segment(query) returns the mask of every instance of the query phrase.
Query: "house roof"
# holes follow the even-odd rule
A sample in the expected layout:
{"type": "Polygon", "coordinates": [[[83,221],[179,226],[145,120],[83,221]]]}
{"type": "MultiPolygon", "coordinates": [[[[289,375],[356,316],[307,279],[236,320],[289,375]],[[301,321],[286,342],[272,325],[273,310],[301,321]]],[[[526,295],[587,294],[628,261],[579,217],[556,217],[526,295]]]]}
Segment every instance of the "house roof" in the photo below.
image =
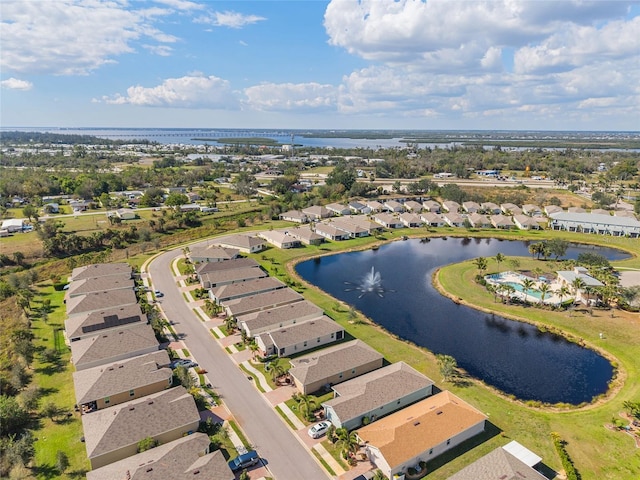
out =
{"type": "Polygon", "coordinates": [[[158,347],[158,342],[150,325],[146,324],[141,324],[124,329],[117,329],[104,332],[92,337],[88,337],[71,343],[72,360],[77,369],[82,365],[102,360],[106,363],[115,357],[129,353],[153,347],[158,347]]]}
{"type": "Polygon", "coordinates": [[[431,200],[425,200],[422,205],[426,208],[430,210],[434,208],[438,209],[439,210],[441,206],[437,201],[431,200]]]}
{"type": "Polygon", "coordinates": [[[480,225],[492,224],[486,215],[484,215],[476,213],[473,213],[468,216],[469,221],[474,225],[482,224],[480,225]]]}
{"type": "Polygon", "coordinates": [[[320,350],[308,355],[296,358],[291,361],[292,367],[289,372],[304,385],[310,384],[322,379],[344,371],[352,369],[383,358],[381,354],[360,340],[355,340],[335,346],[320,350]]]}
{"type": "Polygon", "coordinates": [[[251,258],[246,258],[237,258],[216,262],[207,262],[201,263],[196,266],[196,271],[199,275],[226,270],[239,269],[249,267],[258,267],[259,263],[255,260],[251,258]]]}
{"type": "Polygon", "coordinates": [[[199,247],[195,246],[190,248],[189,257],[192,258],[209,258],[221,260],[228,260],[235,259],[240,251],[234,248],[226,248],[215,245],[207,245],[209,246],[199,247]]]}
{"type": "Polygon", "coordinates": [[[358,436],[365,442],[377,448],[392,469],[453,437],[485,420],[486,416],[464,401],[448,391],[442,391],[366,426],[358,430],[358,436]]]}
{"type": "Polygon", "coordinates": [[[486,210],[487,209],[492,209],[490,210],[499,209],[501,208],[496,204],[492,202],[485,202],[481,203],[481,208],[486,210]]]}
{"type": "Polygon", "coordinates": [[[538,226],[538,222],[534,219],[533,218],[523,214],[517,214],[513,216],[514,221],[519,223],[520,225],[527,226],[532,226],[536,227],[538,226]]]}
{"type": "Polygon", "coordinates": [[[368,231],[381,228],[378,224],[369,220],[366,216],[351,215],[340,217],[333,220],[335,224],[344,226],[351,225],[353,229],[353,227],[359,227],[368,231]]]}
{"type": "Polygon", "coordinates": [[[546,214],[551,215],[552,213],[563,212],[563,209],[559,206],[553,205],[549,205],[544,207],[544,210],[546,214]]]}
{"type": "Polygon", "coordinates": [[[136,444],[141,440],[148,437],[154,437],[160,434],[183,427],[187,428],[190,424],[199,422],[200,418],[194,399],[181,385],[167,390],[149,395],[124,404],[117,405],[82,416],[82,420],[87,454],[90,459],[100,456],[129,445],[136,444]]]}
{"type": "Polygon", "coordinates": [[[310,225],[304,225],[302,226],[284,229],[280,230],[287,233],[292,236],[301,240],[311,241],[325,239],[323,237],[312,230],[310,225]]]}
{"type": "Polygon", "coordinates": [[[355,418],[402,398],[410,394],[433,385],[433,381],[403,362],[398,362],[368,373],[332,387],[339,396],[323,403],[324,406],[331,406],[343,423],[347,420],[355,418]]]}
{"type": "Polygon", "coordinates": [[[135,284],[130,275],[125,274],[121,275],[116,275],[88,278],[72,281],[70,284],[66,294],[69,297],[95,292],[123,289],[133,289],[135,284]]]}
{"type": "Polygon", "coordinates": [[[311,206],[302,210],[303,213],[310,215],[323,217],[329,215],[329,210],[323,206],[311,206]]]}
{"type": "Polygon", "coordinates": [[[79,405],[162,381],[168,382],[172,375],[172,370],[168,368],[162,368],[162,365],[168,365],[170,361],[166,350],[161,350],[115,363],[74,372],[73,377],[77,404],[79,405]]]}
{"type": "Polygon", "coordinates": [[[636,220],[635,218],[588,213],[557,212],[550,215],[551,219],[558,221],[573,222],[579,224],[600,224],[621,227],[631,227],[640,228],[640,221],[636,220]]]}
{"type": "Polygon", "coordinates": [[[399,208],[404,210],[404,208],[403,204],[397,201],[393,200],[389,200],[384,203],[384,204],[387,208],[394,209],[399,208]]]}
{"type": "Polygon", "coordinates": [[[259,329],[300,318],[307,317],[311,315],[317,315],[318,318],[322,316],[323,310],[311,302],[306,300],[297,302],[278,307],[247,314],[236,317],[238,323],[244,323],[249,330],[259,329]]]}
{"type": "Polygon", "coordinates": [[[420,215],[414,213],[406,212],[399,215],[399,219],[402,221],[409,223],[418,223],[418,224],[422,223],[422,219],[421,219],[420,215]]]}
{"type": "Polygon", "coordinates": [[[318,318],[291,325],[275,330],[260,334],[270,336],[274,344],[279,348],[295,345],[334,333],[345,329],[328,316],[324,315],[318,318]]]}
{"type": "Polygon", "coordinates": [[[230,470],[221,450],[217,450],[210,454],[204,454],[209,450],[210,440],[206,434],[197,432],[192,434],[89,472],[86,475],[87,480],[112,480],[116,479],[145,480],[191,480],[197,476],[213,480],[232,480],[236,477],[230,470]]]}
{"type": "Polygon", "coordinates": [[[457,202],[453,201],[444,201],[442,205],[448,209],[450,211],[457,211],[460,207],[460,206],[457,202]]]}
{"type": "Polygon", "coordinates": [[[282,288],[286,285],[275,277],[265,277],[253,280],[249,280],[244,282],[224,285],[212,288],[211,291],[214,296],[219,299],[231,298],[239,296],[247,296],[274,289],[282,288]]]}
{"type": "Polygon", "coordinates": [[[95,264],[74,268],[71,275],[70,280],[78,280],[102,276],[122,274],[125,273],[132,274],[132,270],[131,266],[125,263],[109,263],[107,264],[95,264]]]}
{"type": "Polygon", "coordinates": [[[284,245],[287,244],[299,244],[299,240],[286,232],[275,230],[270,231],[268,230],[260,233],[260,236],[270,243],[276,243],[284,245]]]}
{"type": "Polygon", "coordinates": [[[333,222],[336,226],[342,230],[347,231],[345,232],[356,234],[364,232],[369,232],[369,228],[367,228],[356,222],[352,221],[351,217],[338,217],[333,222]]]}
{"type": "Polygon", "coordinates": [[[514,224],[512,218],[504,215],[491,215],[490,218],[491,223],[495,226],[513,226],[514,224]]]}
{"type": "Polygon", "coordinates": [[[279,215],[280,218],[292,218],[301,220],[306,221],[307,217],[302,211],[298,210],[290,210],[279,215]]]}
{"type": "Polygon", "coordinates": [[[137,299],[134,291],[132,289],[128,290],[115,290],[94,292],[67,299],[66,305],[67,315],[70,316],[82,313],[91,312],[109,308],[130,305],[137,303],[137,299]]]}
{"type": "Polygon", "coordinates": [[[349,207],[345,205],[338,203],[330,203],[325,206],[327,209],[336,212],[340,212],[344,211],[349,210],[349,207]]]}
{"type": "Polygon", "coordinates": [[[466,201],[462,204],[465,210],[474,209],[478,210],[481,208],[479,204],[477,202],[471,201],[466,201]]]}
{"type": "Polygon", "coordinates": [[[315,227],[316,232],[321,232],[327,234],[331,236],[348,236],[348,232],[344,230],[333,224],[335,222],[329,223],[325,223],[321,222],[316,224],[315,227]]]}
{"type": "Polygon", "coordinates": [[[413,211],[421,211],[423,207],[423,205],[418,202],[411,200],[408,201],[403,204],[407,208],[413,211]]]}
{"type": "Polygon", "coordinates": [[[140,322],[147,323],[147,317],[142,312],[138,304],[132,304],[130,305],[112,308],[76,315],[65,320],[65,327],[67,338],[71,339],[101,330],[111,329],[140,322]]]}
{"type": "Polygon", "coordinates": [[[366,204],[368,207],[374,210],[379,210],[384,208],[384,205],[381,203],[377,201],[368,201],[366,204]]]}
{"type": "Polygon", "coordinates": [[[441,215],[433,212],[428,211],[430,212],[425,212],[421,213],[420,217],[426,222],[431,223],[437,222],[438,223],[442,223],[443,219],[441,215]]]}
{"type": "Polygon", "coordinates": [[[232,316],[237,316],[258,310],[272,305],[297,302],[302,301],[304,297],[290,288],[284,288],[231,300],[225,301],[224,304],[232,316]]]}
{"type": "Polygon", "coordinates": [[[573,271],[556,271],[557,275],[563,278],[567,283],[571,284],[575,279],[579,278],[584,282],[585,286],[594,287],[600,287],[604,286],[604,284],[591,276],[586,274],[573,271]]]}
{"type": "Polygon", "coordinates": [[[237,247],[243,249],[249,249],[256,246],[264,245],[264,240],[254,236],[241,234],[235,234],[217,238],[212,240],[213,243],[218,245],[225,246],[237,247]]]}
{"type": "Polygon", "coordinates": [[[448,478],[448,480],[546,480],[546,477],[527,465],[503,448],[499,447],[448,478]]]}
{"type": "Polygon", "coordinates": [[[200,275],[202,279],[208,281],[213,285],[224,282],[237,282],[267,277],[267,273],[259,267],[250,267],[234,269],[230,269],[214,271],[203,274],[200,275]]]}
{"type": "Polygon", "coordinates": [[[400,220],[390,213],[384,212],[380,213],[378,213],[373,216],[374,220],[387,224],[401,224],[400,220]]]}
{"type": "Polygon", "coordinates": [[[452,223],[460,223],[460,224],[464,222],[464,218],[460,215],[454,211],[450,211],[443,214],[443,218],[448,220],[452,223]]]}

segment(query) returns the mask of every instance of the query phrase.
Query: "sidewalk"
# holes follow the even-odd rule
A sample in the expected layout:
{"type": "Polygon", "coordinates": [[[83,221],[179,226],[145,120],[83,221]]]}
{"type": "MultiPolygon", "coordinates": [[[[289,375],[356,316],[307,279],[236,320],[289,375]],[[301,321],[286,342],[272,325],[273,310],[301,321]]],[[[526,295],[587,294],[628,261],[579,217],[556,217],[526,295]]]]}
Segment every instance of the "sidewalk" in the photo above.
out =
{"type": "Polygon", "coordinates": [[[324,447],[321,443],[317,443],[312,447],[331,468],[335,472],[338,477],[346,472],[331,455],[324,447]]]}
{"type": "Polygon", "coordinates": [[[249,361],[245,361],[241,363],[244,368],[251,373],[256,376],[257,381],[261,387],[265,392],[269,392],[273,390],[269,385],[266,379],[261,372],[254,368],[249,361]]]}

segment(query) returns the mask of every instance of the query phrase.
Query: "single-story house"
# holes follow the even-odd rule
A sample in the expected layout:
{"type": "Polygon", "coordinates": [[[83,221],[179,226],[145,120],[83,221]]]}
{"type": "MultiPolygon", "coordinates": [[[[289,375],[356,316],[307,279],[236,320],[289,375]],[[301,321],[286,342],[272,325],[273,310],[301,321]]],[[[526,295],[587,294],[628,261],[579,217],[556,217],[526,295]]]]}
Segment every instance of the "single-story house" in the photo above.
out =
{"type": "Polygon", "coordinates": [[[496,204],[492,202],[484,202],[480,204],[481,208],[481,212],[482,211],[487,214],[493,214],[491,215],[499,214],[502,212],[501,207],[496,204]]]}
{"type": "Polygon", "coordinates": [[[136,211],[132,209],[128,208],[120,208],[115,211],[115,215],[121,220],[131,220],[136,219],[137,215],[136,211]]]}
{"type": "Polygon", "coordinates": [[[77,371],[119,361],[153,352],[159,350],[159,345],[151,326],[145,323],[141,323],[129,327],[102,332],[92,337],[87,337],[71,343],[71,360],[77,371]]]}
{"type": "Polygon", "coordinates": [[[405,211],[405,208],[403,204],[397,201],[393,200],[389,200],[384,203],[384,208],[389,212],[394,213],[401,212],[405,211]]]}
{"type": "Polygon", "coordinates": [[[544,213],[549,216],[554,213],[562,212],[564,211],[560,206],[552,205],[548,205],[544,207],[544,213]]]}
{"type": "Polygon", "coordinates": [[[541,458],[521,445],[517,441],[513,441],[503,447],[499,447],[469,465],[448,478],[448,480],[477,480],[482,478],[504,480],[547,480],[547,478],[532,467],[540,462],[541,458]],[[511,453],[514,446],[519,447],[515,453],[511,453]]]}
{"type": "Polygon", "coordinates": [[[194,202],[198,201],[202,199],[201,195],[196,192],[187,192],[186,195],[189,201],[190,202],[194,202]]]}
{"type": "Polygon", "coordinates": [[[319,220],[330,217],[333,213],[324,206],[312,206],[304,209],[301,211],[311,220],[319,220]]]}
{"type": "Polygon", "coordinates": [[[349,233],[339,228],[332,223],[334,222],[328,223],[320,222],[315,225],[315,233],[327,239],[335,241],[346,240],[350,238],[349,233]]]}
{"type": "Polygon", "coordinates": [[[423,208],[422,204],[418,202],[413,200],[409,200],[404,203],[404,207],[409,211],[416,213],[420,213],[421,212],[423,208]]]}
{"type": "Polygon", "coordinates": [[[267,230],[259,233],[258,235],[269,243],[281,249],[286,249],[299,247],[301,243],[299,239],[291,235],[286,232],[275,230],[267,230]]]}
{"type": "Polygon", "coordinates": [[[255,337],[257,345],[265,356],[274,354],[283,357],[298,354],[308,350],[344,339],[344,328],[339,324],[327,316],[321,316],[321,317],[281,328],[260,333],[255,337]]]}
{"type": "Polygon", "coordinates": [[[133,271],[131,266],[125,263],[104,263],[102,264],[92,264],[74,268],[70,277],[69,276],[69,281],[73,281],[103,276],[127,274],[133,276],[133,271]]]}
{"type": "Polygon", "coordinates": [[[445,213],[442,215],[444,220],[449,226],[454,227],[460,227],[464,226],[464,223],[465,219],[460,215],[454,211],[453,212],[449,212],[445,213]]]}
{"type": "Polygon", "coordinates": [[[354,238],[365,237],[370,235],[370,229],[362,225],[362,223],[353,220],[353,217],[349,216],[347,217],[340,217],[333,220],[332,224],[338,228],[348,233],[350,238],[354,238]]]}
{"type": "Polygon", "coordinates": [[[537,216],[542,215],[543,211],[539,206],[532,204],[525,204],[522,206],[522,210],[523,214],[531,216],[537,216]]]}
{"type": "Polygon", "coordinates": [[[76,399],[76,404],[81,408],[83,413],[87,413],[116,405],[167,389],[172,385],[172,370],[168,367],[170,360],[166,350],[159,350],[150,353],[114,363],[99,366],[74,372],[73,377],[76,399]]]}
{"type": "Polygon", "coordinates": [[[125,290],[117,290],[94,292],[70,298],[66,301],[67,316],[71,316],[83,313],[88,313],[101,310],[123,306],[132,305],[137,303],[137,298],[133,289],[127,289],[125,290]]]}
{"type": "Polygon", "coordinates": [[[297,226],[293,228],[288,228],[281,230],[300,241],[302,244],[309,245],[319,245],[324,242],[324,237],[312,230],[310,225],[306,225],[304,226],[297,226]]]}
{"type": "Polygon", "coordinates": [[[187,255],[191,262],[196,263],[213,263],[226,261],[236,259],[240,252],[238,248],[227,248],[214,245],[200,245],[191,247],[187,255]]]}
{"type": "Polygon", "coordinates": [[[515,224],[519,229],[524,230],[536,229],[540,229],[539,223],[533,218],[529,216],[522,214],[517,214],[513,216],[513,220],[515,224]]]}
{"type": "Polygon", "coordinates": [[[299,223],[307,223],[309,220],[306,214],[299,210],[290,210],[279,215],[279,219],[299,223]]]}
{"type": "Polygon", "coordinates": [[[399,215],[399,219],[403,225],[407,227],[414,228],[422,226],[423,222],[419,214],[406,212],[399,215]]]}
{"type": "Polygon", "coordinates": [[[249,254],[250,253],[254,253],[262,251],[265,247],[265,241],[255,236],[242,234],[233,234],[230,235],[213,239],[212,243],[219,246],[227,248],[237,249],[241,252],[249,254]]]}
{"type": "Polygon", "coordinates": [[[500,215],[491,215],[490,218],[491,223],[495,228],[500,229],[510,229],[515,227],[512,218],[510,216],[500,215]]]}
{"type": "Polygon", "coordinates": [[[8,219],[4,220],[3,219],[0,229],[9,232],[7,233],[12,233],[21,232],[24,227],[24,220],[20,219],[8,219]]]}
{"type": "Polygon", "coordinates": [[[431,200],[427,200],[422,203],[423,208],[428,212],[435,213],[440,213],[441,207],[441,206],[437,201],[431,200]]]}
{"type": "Polygon", "coordinates": [[[349,207],[352,212],[356,214],[368,214],[372,211],[370,207],[365,204],[355,201],[353,201],[349,203],[349,207]]]}
{"type": "Polygon", "coordinates": [[[284,305],[236,316],[238,326],[243,329],[248,337],[254,337],[262,333],[319,318],[323,315],[323,310],[311,302],[304,300],[284,305]]]}
{"type": "Polygon", "coordinates": [[[285,284],[276,278],[267,276],[267,277],[250,280],[244,282],[229,284],[211,288],[209,292],[210,299],[218,303],[223,303],[231,300],[279,289],[287,287],[285,284]]]}
{"type": "Polygon", "coordinates": [[[445,225],[445,222],[440,214],[431,212],[432,211],[427,211],[420,215],[421,220],[429,227],[441,227],[445,225]]]}
{"type": "Polygon", "coordinates": [[[518,206],[512,203],[504,203],[500,205],[503,214],[507,215],[511,215],[522,214],[522,209],[518,206]]]}
{"type": "Polygon", "coordinates": [[[193,398],[181,385],[125,403],[82,416],[86,450],[93,470],[137,454],[138,442],[149,437],[164,445],[191,433],[195,433],[199,427],[200,416],[193,398]]]}
{"type": "Polygon", "coordinates": [[[337,203],[330,203],[325,206],[332,214],[337,215],[349,215],[351,212],[350,208],[346,205],[341,204],[337,203]]]}
{"type": "Polygon", "coordinates": [[[404,227],[403,223],[400,220],[389,213],[382,212],[382,213],[373,214],[372,218],[375,222],[387,228],[395,229],[404,227]]]}
{"type": "Polygon", "coordinates": [[[627,236],[632,238],[636,238],[640,237],[640,222],[636,218],[585,213],[558,212],[550,215],[550,227],[555,230],[564,230],[574,232],[579,232],[618,236],[627,236]]]}
{"type": "Polygon", "coordinates": [[[65,338],[67,343],[74,342],[83,338],[95,336],[97,332],[101,332],[116,329],[124,329],[137,324],[149,322],[145,313],[144,315],[138,303],[125,306],[111,308],[73,316],[65,319],[65,338]]]}
{"type": "Polygon", "coordinates": [[[196,478],[202,478],[214,480],[234,480],[235,474],[231,471],[221,450],[217,450],[210,454],[209,450],[211,441],[206,434],[197,432],[143,452],[88,472],[86,476],[87,480],[112,480],[116,479],[149,480],[161,479],[182,480],[192,480],[196,478]]]}
{"type": "Polygon", "coordinates": [[[354,216],[353,215],[334,219],[334,223],[338,225],[354,225],[362,229],[367,231],[369,235],[377,231],[383,230],[382,226],[370,220],[365,216],[354,216]]]}
{"type": "Polygon", "coordinates": [[[236,317],[250,313],[277,307],[304,300],[304,297],[289,287],[275,290],[223,302],[226,314],[230,316],[236,317]]]}
{"type": "Polygon", "coordinates": [[[227,270],[242,269],[247,268],[260,267],[260,264],[255,260],[251,258],[241,257],[237,257],[232,259],[214,262],[200,263],[195,266],[196,274],[200,277],[207,274],[220,271],[227,270]]]}
{"type": "Polygon", "coordinates": [[[371,209],[371,213],[384,211],[385,207],[382,203],[381,203],[377,201],[369,201],[365,204],[371,209]]]}
{"type": "Polygon", "coordinates": [[[351,430],[360,427],[365,419],[367,423],[373,422],[383,417],[431,395],[434,382],[402,361],[378,369],[332,387],[334,394],[334,398],[322,404],[326,418],[337,428],[344,428],[351,430]]]}
{"type": "Polygon", "coordinates": [[[590,275],[587,269],[583,267],[576,267],[571,271],[557,271],[557,282],[560,287],[565,286],[575,292],[577,301],[580,301],[586,304],[594,299],[584,292],[585,287],[594,288],[603,287],[604,284],[590,275]],[[574,283],[578,278],[583,283],[584,287],[576,290],[574,287],[574,283]]]}
{"type": "Polygon", "coordinates": [[[125,274],[121,275],[115,275],[104,277],[105,276],[84,279],[71,282],[65,294],[65,299],[67,299],[96,292],[105,292],[119,290],[133,290],[135,286],[135,282],[130,275],[125,274]]]}
{"type": "Polygon", "coordinates": [[[486,215],[482,215],[478,213],[472,213],[467,217],[471,225],[476,228],[492,228],[492,223],[486,215]]]}
{"type": "Polygon", "coordinates": [[[462,206],[463,210],[467,213],[476,213],[480,212],[481,208],[481,207],[477,202],[471,201],[465,201],[467,202],[463,202],[462,206]]]}
{"type": "Polygon", "coordinates": [[[82,212],[86,211],[89,207],[90,202],[83,200],[70,200],[68,203],[69,205],[72,209],[74,213],[82,212]]]}
{"type": "Polygon", "coordinates": [[[361,442],[365,444],[365,450],[370,461],[376,465],[387,478],[402,478],[410,467],[415,467],[422,461],[427,462],[484,431],[486,416],[463,400],[448,391],[442,391],[359,429],[357,434],[361,442]]]}
{"type": "Polygon", "coordinates": [[[46,214],[55,214],[59,213],[59,204],[57,203],[51,202],[53,203],[48,203],[43,206],[43,212],[46,214]]]}
{"type": "Polygon", "coordinates": [[[369,372],[381,367],[383,363],[383,356],[378,352],[360,340],[354,340],[339,345],[319,350],[305,356],[295,358],[291,360],[292,368],[288,371],[300,392],[304,394],[312,393],[369,372]]]}
{"type": "Polygon", "coordinates": [[[202,287],[206,289],[244,282],[257,279],[268,277],[268,275],[260,266],[218,270],[198,275],[202,286],[202,287]]]}
{"type": "Polygon", "coordinates": [[[442,208],[445,212],[456,213],[460,210],[460,204],[454,201],[444,201],[442,205],[442,208]]]}

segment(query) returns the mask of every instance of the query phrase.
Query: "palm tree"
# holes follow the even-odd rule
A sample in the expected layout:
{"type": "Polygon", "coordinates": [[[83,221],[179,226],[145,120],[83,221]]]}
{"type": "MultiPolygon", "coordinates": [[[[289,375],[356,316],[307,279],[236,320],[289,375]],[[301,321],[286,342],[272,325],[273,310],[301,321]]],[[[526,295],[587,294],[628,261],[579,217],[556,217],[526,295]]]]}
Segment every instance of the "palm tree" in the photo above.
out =
{"type": "Polygon", "coordinates": [[[514,287],[511,285],[506,284],[504,285],[503,286],[503,291],[505,292],[507,299],[507,303],[510,303],[512,296],[515,292],[516,291],[514,287]]]}
{"type": "Polygon", "coordinates": [[[563,302],[563,297],[567,297],[571,294],[570,290],[566,285],[562,285],[556,292],[560,298],[560,304],[564,303],[563,302]]]}
{"type": "Polygon", "coordinates": [[[546,283],[542,283],[539,288],[540,296],[541,294],[540,303],[543,305],[544,301],[546,294],[550,292],[550,286],[546,283]]]}
{"type": "Polygon", "coordinates": [[[573,288],[576,298],[576,300],[580,291],[580,290],[584,288],[586,284],[585,283],[581,278],[577,277],[571,282],[572,289],[573,288]]]}
{"type": "Polygon", "coordinates": [[[501,253],[497,253],[494,258],[494,259],[498,266],[498,271],[500,271],[500,264],[507,258],[501,253]]]}
{"type": "Polygon", "coordinates": [[[357,453],[359,446],[358,438],[355,431],[350,432],[345,428],[337,428],[336,431],[336,435],[338,438],[336,445],[342,449],[343,456],[346,458],[349,453],[357,453]]]}
{"type": "Polygon", "coordinates": [[[525,302],[529,301],[528,300],[528,296],[527,295],[530,290],[533,290],[534,284],[533,280],[532,280],[528,278],[524,280],[523,280],[522,284],[523,292],[525,295],[525,302]]]}
{"type": "Polygon", "coordinates": [[[272,361],[269,366],[269,370],[271,378],[274,382],[281,376],[285,375],[288,371],[288,367],[284,364],[284,359],[279,357],[272,361]]]}
{"type": "Polygon", "coordinates": [[[317,399],[313,396],[305,394],[299,394],[297,397],[299,411],[310,421],[313,420],[313,411],[317,408],[318,404],[317,399]]]}
{"type": "Polygon", "coordinates": [[[479,257],[474,260],[474,263],[478,269],[481,275],[486,269],[487,269],[488,263],[486,258],[482,257],[479,257]]]}

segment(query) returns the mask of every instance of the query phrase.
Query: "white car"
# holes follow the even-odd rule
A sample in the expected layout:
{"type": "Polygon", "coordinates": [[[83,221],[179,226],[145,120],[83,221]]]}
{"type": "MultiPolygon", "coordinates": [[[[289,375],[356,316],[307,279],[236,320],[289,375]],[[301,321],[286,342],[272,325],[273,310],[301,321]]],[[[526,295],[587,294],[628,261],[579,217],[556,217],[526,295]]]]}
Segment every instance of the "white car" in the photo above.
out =
{"type": "Polygon", "coordinates": [[[308,434],[315,439],[319,438],[327,433],[328,430],[331,425],[331,423],[327,421],[323,421],[313,426],[308,430],[308,434]]]}

